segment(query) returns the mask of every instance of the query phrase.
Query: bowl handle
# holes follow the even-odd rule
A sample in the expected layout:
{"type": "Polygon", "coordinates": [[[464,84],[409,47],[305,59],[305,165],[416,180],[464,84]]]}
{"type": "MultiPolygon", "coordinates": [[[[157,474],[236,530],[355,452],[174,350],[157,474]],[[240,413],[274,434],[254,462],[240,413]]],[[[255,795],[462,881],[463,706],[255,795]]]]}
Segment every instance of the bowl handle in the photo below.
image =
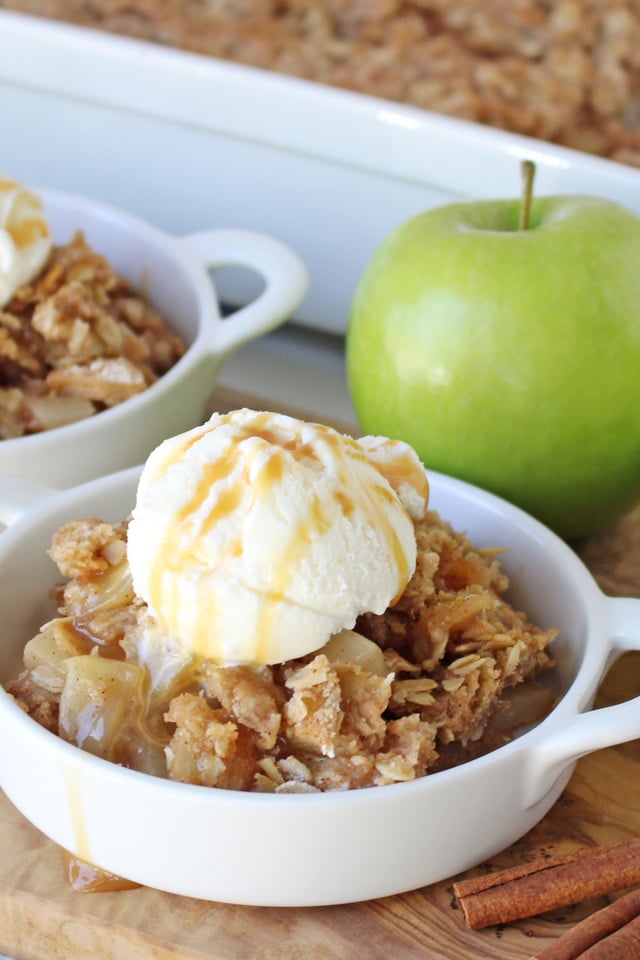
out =
{"type": "MultiPolygon", "coordinates": [[[[561,716],[555,726],[544,732],[541,724],[541,739],[533,748],[527,778],[527,806],[532,805],[542,798],[553,785],[563,769],[581,757],[596,750],[626,742],[640,737],[640,695],[628,701],[568,716],[561,716]]],[[[604,597],[605,611],[608,615],[609,623],[610,651],[604,669],[604,674],[614,661],[627,652],[640,649],[640,599],[604,597]]]]}
{"type": "Polygon", "coordinates": [[[20,477],[2,475],[0,479],[0,525],[9,526],[18,520],[31,509],[34,505],[55,493],[54,489],[31,479],[20,477]]]}
{"type": "Polygon", "coordinates": [[[266,287],[251,303],[238,309],[219,326],[216,351],[225,354],[237,348],[247,341],[277,327],[298,307],[307,292],[308,276],[304,263],[291,249],[274,238],[254,232],[235,229],[214,229],[183,236],[180,241],[188,246],[208,271],[228,266],[238,266],[252,269],[262,276],[266,287]]]}

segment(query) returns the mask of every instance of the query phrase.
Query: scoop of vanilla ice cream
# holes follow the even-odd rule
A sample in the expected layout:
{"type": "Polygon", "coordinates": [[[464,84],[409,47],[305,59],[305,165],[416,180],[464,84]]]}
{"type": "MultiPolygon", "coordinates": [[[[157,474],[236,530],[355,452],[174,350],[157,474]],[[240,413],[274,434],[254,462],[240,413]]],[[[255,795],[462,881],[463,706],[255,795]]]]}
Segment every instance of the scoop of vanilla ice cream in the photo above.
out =
{"type": "Polygon", "coordinates": [[[0,309],[8,302],[19,287],[35,278],[42,269],[48,258],[52,247],[52,238],[48,222],[42,211],[42,202],[33,192],[10,180],[0,177],[0,309]]]}
{"type": "Polygon", "coordinates": [[[278,414],[245,410],[214,416],[203,426],[163,442],[148,458],[141,476],[128,535],[128,556],[134,587],[164,632],[192,654],[225,663],[278,663],[320,649],[336,631],[352,627],[361,612],[381,613],[401,595],[416,566],[416,546],[413,522],[400,497],[410,500],[412,514],[425,509],[428,491],[425,472],[413,450],[404,443],[369,438],[360,442],[327,427],[278,414]]]}

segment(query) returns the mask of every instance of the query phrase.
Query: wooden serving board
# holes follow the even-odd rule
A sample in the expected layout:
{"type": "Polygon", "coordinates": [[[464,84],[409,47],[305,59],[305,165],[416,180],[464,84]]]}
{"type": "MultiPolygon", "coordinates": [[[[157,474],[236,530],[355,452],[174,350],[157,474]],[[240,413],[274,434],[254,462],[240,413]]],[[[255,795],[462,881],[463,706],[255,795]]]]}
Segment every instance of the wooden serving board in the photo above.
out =
{"type": "MultiPolygon", "coordinates": [[[[61,851],[23,818],[0,793],[0,950],[20,960],[283,960],[484,960],[524,960],[604,902],[604,898],[547,916],[477,932],[467,930],[450,890],[454,878],[411,893],[359,904],[313,909],[250,908],[203,902],[144,888],[108,893],[75,893],[67,886],[61,851]]],[[[640,835],[640,740],[589,755],[579,762],[570,783],[552,810],[529,834],[493,860],[492,865],[503,867],[527,858],[566,852],[592,843],[611,843],[640,835]]],[[[581,545],[579,551],[602,586],[610,594],[640,597],[640,511],[636,511],[612,530],[581,545]]],[[[598,698],[602,706],[640,694],[640,654],[632,653],[619,660],[603,683],[598,698]]],[[[262,405],[258,400],[226,392],[216,400],[216,406],[262,405]]]]}

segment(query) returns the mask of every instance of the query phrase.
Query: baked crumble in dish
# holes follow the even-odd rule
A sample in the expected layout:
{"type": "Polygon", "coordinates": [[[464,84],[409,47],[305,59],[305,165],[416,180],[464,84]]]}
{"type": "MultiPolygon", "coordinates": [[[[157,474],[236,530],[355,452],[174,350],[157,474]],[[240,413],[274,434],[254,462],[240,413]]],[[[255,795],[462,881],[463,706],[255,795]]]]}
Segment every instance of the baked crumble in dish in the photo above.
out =
{"type": "Polygon", "coordinates": [[[640,64],[640,8],[637,0],[430,0],[359,0],[353,3],[342,0],[245,0],[241,3],[223,0],[137,0],[136,4],[115,0],[0,0],[0,7],[61,20],[354,90],[553,142],[636,166],[640,165],[640,106],[637,81],[640,64]]]}
{"type": "Polygon", "coordinates": [[[504,598],[509,582],[499,563],[500,550],[478,549],[430,509],[415,524],[417,559],[415,571],[398,601],[383,613],[360,615],[354,630],[342,630],[320,649],[297,659],[269,666],[227,666],[199,657],[171,675],[142,664],[139,653],[159,630],[145,603],[134,595],[127,557],[128,520],[116,526],[95,518],[73,521],[55,532],[49,554],[66,580],[53,590],[59,613],[25,647],[23,672],[6,688],[37,722],[69,742],[110,761],[157,776],[212,787],[256,792],[303,793],[370,787],[412,780],[479,756],[506,743],[519,726],[538,722],[552,707],[552,695],[535,678],[553,665],[549,647],[557,632],[536,627],[504,598]]]}
{"type": "Polygon", "coordinates": [[[115,406],[142,392],[172,367],[185,351],[184,345],[150,303],[111,267],[108,261],[89,246],[80,231],[67,244],[54,246],[43,269],[33,280],[20,286],[0,312],[0,439],[12,439],[74,422],[115,406]]]}

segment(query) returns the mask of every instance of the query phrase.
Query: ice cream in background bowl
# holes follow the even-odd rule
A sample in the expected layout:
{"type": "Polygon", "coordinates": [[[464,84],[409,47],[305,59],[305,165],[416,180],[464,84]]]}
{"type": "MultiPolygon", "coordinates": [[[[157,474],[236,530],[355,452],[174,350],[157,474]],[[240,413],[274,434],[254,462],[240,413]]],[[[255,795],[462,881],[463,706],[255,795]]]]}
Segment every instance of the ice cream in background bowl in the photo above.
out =
{"type": "Polygon", "coordinates": [[[165,441],[150,455],[142,472],[128,537],[128,558],[136,593],[146,602],[166,636],[174,640],[178,652],[191,653],[226,664],[273,664],[300,657],[323,646],[334,633],[353,627],[360,613],[382,613],[402,594],[416,566],[416,546],[413,519],[423,515],[428,499],[427,475],[412,448],[401,442],[375,438],[352,439],[327,426],[299,421],[286,415],[245,410],[213,415],[206,425],[165,441]]]}
{"type": "Polygon", "coordinates": [[[53,245],[52,233],[40,198],[29,189],[0,175],[0,310],[8,302],[19,287],[33,279],[40,271],[46,262],[53,245]]]}

